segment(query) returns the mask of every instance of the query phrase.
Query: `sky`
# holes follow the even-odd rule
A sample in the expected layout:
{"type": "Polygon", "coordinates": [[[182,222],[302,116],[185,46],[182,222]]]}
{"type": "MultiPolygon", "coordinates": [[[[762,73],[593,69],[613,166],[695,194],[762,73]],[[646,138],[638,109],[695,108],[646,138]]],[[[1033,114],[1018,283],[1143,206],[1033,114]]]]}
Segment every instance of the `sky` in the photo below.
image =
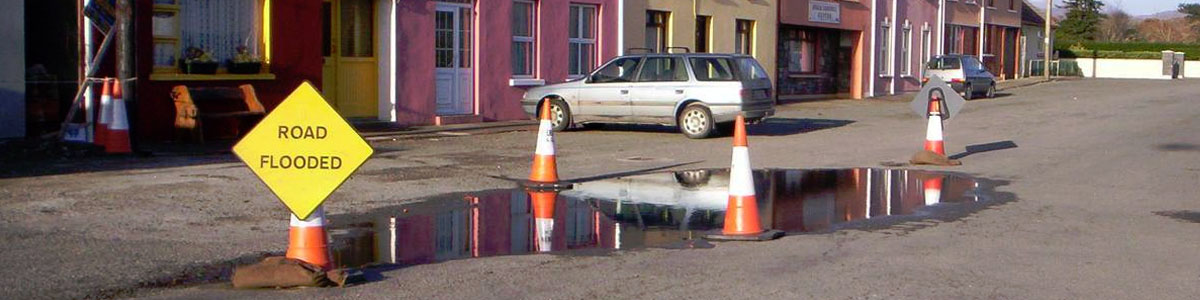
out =
{"type": "MultiPolygon", "coordinates": [[[[1180,3],[1200,3],[1200,0],[1103,0],[1106,10],[1112,7],[1119,7],[1131,15],[1136,16],[1147,15],[1169,10],[1175,10],[1180,3]]],[[[1032,4],[1040,8],[1044,9],[1045,0],[1027,0],[1032,4]]],[[[1054,0],[1056,4],[1061,4],[1062,0],[1054,0]]]]}

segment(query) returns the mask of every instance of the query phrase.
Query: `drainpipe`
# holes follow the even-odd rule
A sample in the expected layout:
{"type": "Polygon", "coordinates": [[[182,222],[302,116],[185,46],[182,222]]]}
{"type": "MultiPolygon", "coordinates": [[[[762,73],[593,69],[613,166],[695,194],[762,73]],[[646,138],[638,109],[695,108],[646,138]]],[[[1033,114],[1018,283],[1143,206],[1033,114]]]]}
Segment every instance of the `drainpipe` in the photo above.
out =
{"type": "Polygon", "coordinates": [[[870,46],[868,50],[870,54],[869,67],[870,71],[868,72],[869,76],[866,97],[874,97],[876,70],[875,66],[876,54],[876,33],[875,31],[877,27],[877,8],[878,0],[871,0],[871,13],[870,17],[871,21],[871,27],[867,31],[870,35],[870,46]]]}
{"type": "Polygon", "coordinates": [[[389,13],[389,36],[387,48],[389,49],[389,92],[388,94],[390,106],[389,119],[390,122],[397,122],[397,66],[397,51],[396,47],[397,33],[397,14],[396,10],[397,6],[397,0],[389,1],[391,3],[389,13]]]}
{"type": "MultiPolygon", "coordinates": [[[[889,80],[889,94],[893,95],[895,94],[896,78],[900,75],[896,73],[897,58],[896,53],[898,53],[897,49],[901,46],[896,43],[897,39],[896,36],[897,28],[899,25],[897,0],[892,0],[891,11],[891,20],[892,24],[889,28],[888,37],[891,42],[889,43],[890,47],[889,50],[891,53],[888,58],[892,61],[889,64],[889,73],[892,75],[889,80]]],[[[903,62],[903,58],[898,61],[903,62]]]]}
{"type": "MultiPolygon", "coordinates": [[[[83,62],[84,70],[81,74],[80,79],[81,82],[90,80],[89,70],[92,68],[92,62],[94,54],[94,41],[92,25],[92,19],[82,14],[82,8],[80,11],[83,16],[83,23],[79,25],[83,32],[83,38],[84,58],[83,62]]],[[[85,87],[84,98],[85,98],[84,105],[85,118],[87,124],[92,124],[94,113],[93,101],[94,101],[91,88],[92,84],[88,83],[85,87]]],[[[89,142],[94,142],[94,137],[93,126],[87,126],[86,133],[89,142]]],[[[89,6],[92,0],[83,0],[83,7],[89,6]]]]}
{"type": "Polygon", "coordinates": [[[981,62],[983,61],[985,38],[986,40],[986,21],[985,17],[986,11],[986,3],[979,1],[980,9],[980,24],[978,50],[978,56],[981,62]]]}
{"type": "Polygon", "coordinates": [[[617,35],[618,33],[617,41],[618,53],[618,57],[625,54],[624,38],[624,34],[626,29],[624,24],[625,22],[625,0],[618,0],[617,6],[618,14],[618,18],[617,23],[618,28],[617,35]]]}
{"type": "Polygon", "coordinates": [[[937,49],[935,53],[939,55],[945,54],[944,51],[944,46],[945,42],[944,38],[945,22],[945,12],[946,0],[939,0],[938,8],[937,31],[937,49]]]}

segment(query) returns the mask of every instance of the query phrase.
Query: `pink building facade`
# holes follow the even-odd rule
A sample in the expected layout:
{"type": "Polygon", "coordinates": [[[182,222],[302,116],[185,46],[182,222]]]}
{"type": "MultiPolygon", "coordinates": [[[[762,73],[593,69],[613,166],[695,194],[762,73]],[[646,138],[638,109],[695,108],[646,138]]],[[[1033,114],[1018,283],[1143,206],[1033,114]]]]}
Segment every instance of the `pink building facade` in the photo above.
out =
{"type": "Polygon", "coordinates": [[[598,64],[617,55],[618,19],[618,0],[458,0],[452,1],[407,0],[395,2],[394,36],[391,46],[395,48],[394,87],[396,96],[388,109],[394,109],[391,120],[381,115],[382,121],[393,121],[402,125],[434,125],[520,119],[526,118],[518,101],[528,87],[561,82],[580,72],[586,72],[598,64]]]}
{"type": "Polygon", "coordinates": [[[901,94],[920,90],[923,74],[923,64],[934,55],[939,54],[937,45],[941,36],[939,25],[940,0],[876,0],[875,21],[876,34],[874,58],[875,66],[872,70],[874,79],[873,90],[870,94],[877,95],[901,94]]]}

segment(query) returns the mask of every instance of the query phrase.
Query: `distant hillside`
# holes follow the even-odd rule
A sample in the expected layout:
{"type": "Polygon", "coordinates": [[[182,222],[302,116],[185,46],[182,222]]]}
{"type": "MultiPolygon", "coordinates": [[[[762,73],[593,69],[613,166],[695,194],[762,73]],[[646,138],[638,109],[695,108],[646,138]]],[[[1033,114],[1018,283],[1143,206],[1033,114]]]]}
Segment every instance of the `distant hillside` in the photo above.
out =
{"type": "Polygon", "coordinates": [[[1158,19],[1162,20],[1167,19],[1172,19],[1184,17],[1185,15],[1175,10],[1168,10],[1170,11],[1165,11],[1153,14],[1147,15],[1137,16],[1134,18],[1140,20],[1149,19],[1158,19]]]}

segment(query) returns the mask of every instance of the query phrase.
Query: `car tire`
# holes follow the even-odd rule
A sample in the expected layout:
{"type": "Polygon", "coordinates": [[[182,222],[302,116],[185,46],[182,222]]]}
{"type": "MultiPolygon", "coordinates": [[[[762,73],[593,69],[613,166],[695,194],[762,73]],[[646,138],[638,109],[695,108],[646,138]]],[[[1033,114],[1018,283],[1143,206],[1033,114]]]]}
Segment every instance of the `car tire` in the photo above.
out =
{"type": "Polygon", "coordinates": [[[550,119],[553,131],[558,132],[563,131],[569,128],[571,124],[571,116],[569,108],[561,99],[552,99],[549,101],[551,117],[550,119]]]}
{"type": "Polygon", "coordinates": [[[689,138],[696,139],[701,139],[709,137],[714,131],[715,126],[711,111],[703,105],[698,104],[691,104],[684,108],[679,115],[677,122],[680,132],[689,138]]]}
{"type": "Polygon", "coordinates": [[[988,89],[986,94],[986,98],[995,98],[996,94],[996,88],[994,83],[991,85],[990,85],[988,89]]]}
{"type": "Polygon", "coordinates": [[[967,100],[972,100],[974,97],[975,92],[971,83],[968,82],[963,84],[967,87],[965,87],[964,92],[964,99],[967,100]]]}

